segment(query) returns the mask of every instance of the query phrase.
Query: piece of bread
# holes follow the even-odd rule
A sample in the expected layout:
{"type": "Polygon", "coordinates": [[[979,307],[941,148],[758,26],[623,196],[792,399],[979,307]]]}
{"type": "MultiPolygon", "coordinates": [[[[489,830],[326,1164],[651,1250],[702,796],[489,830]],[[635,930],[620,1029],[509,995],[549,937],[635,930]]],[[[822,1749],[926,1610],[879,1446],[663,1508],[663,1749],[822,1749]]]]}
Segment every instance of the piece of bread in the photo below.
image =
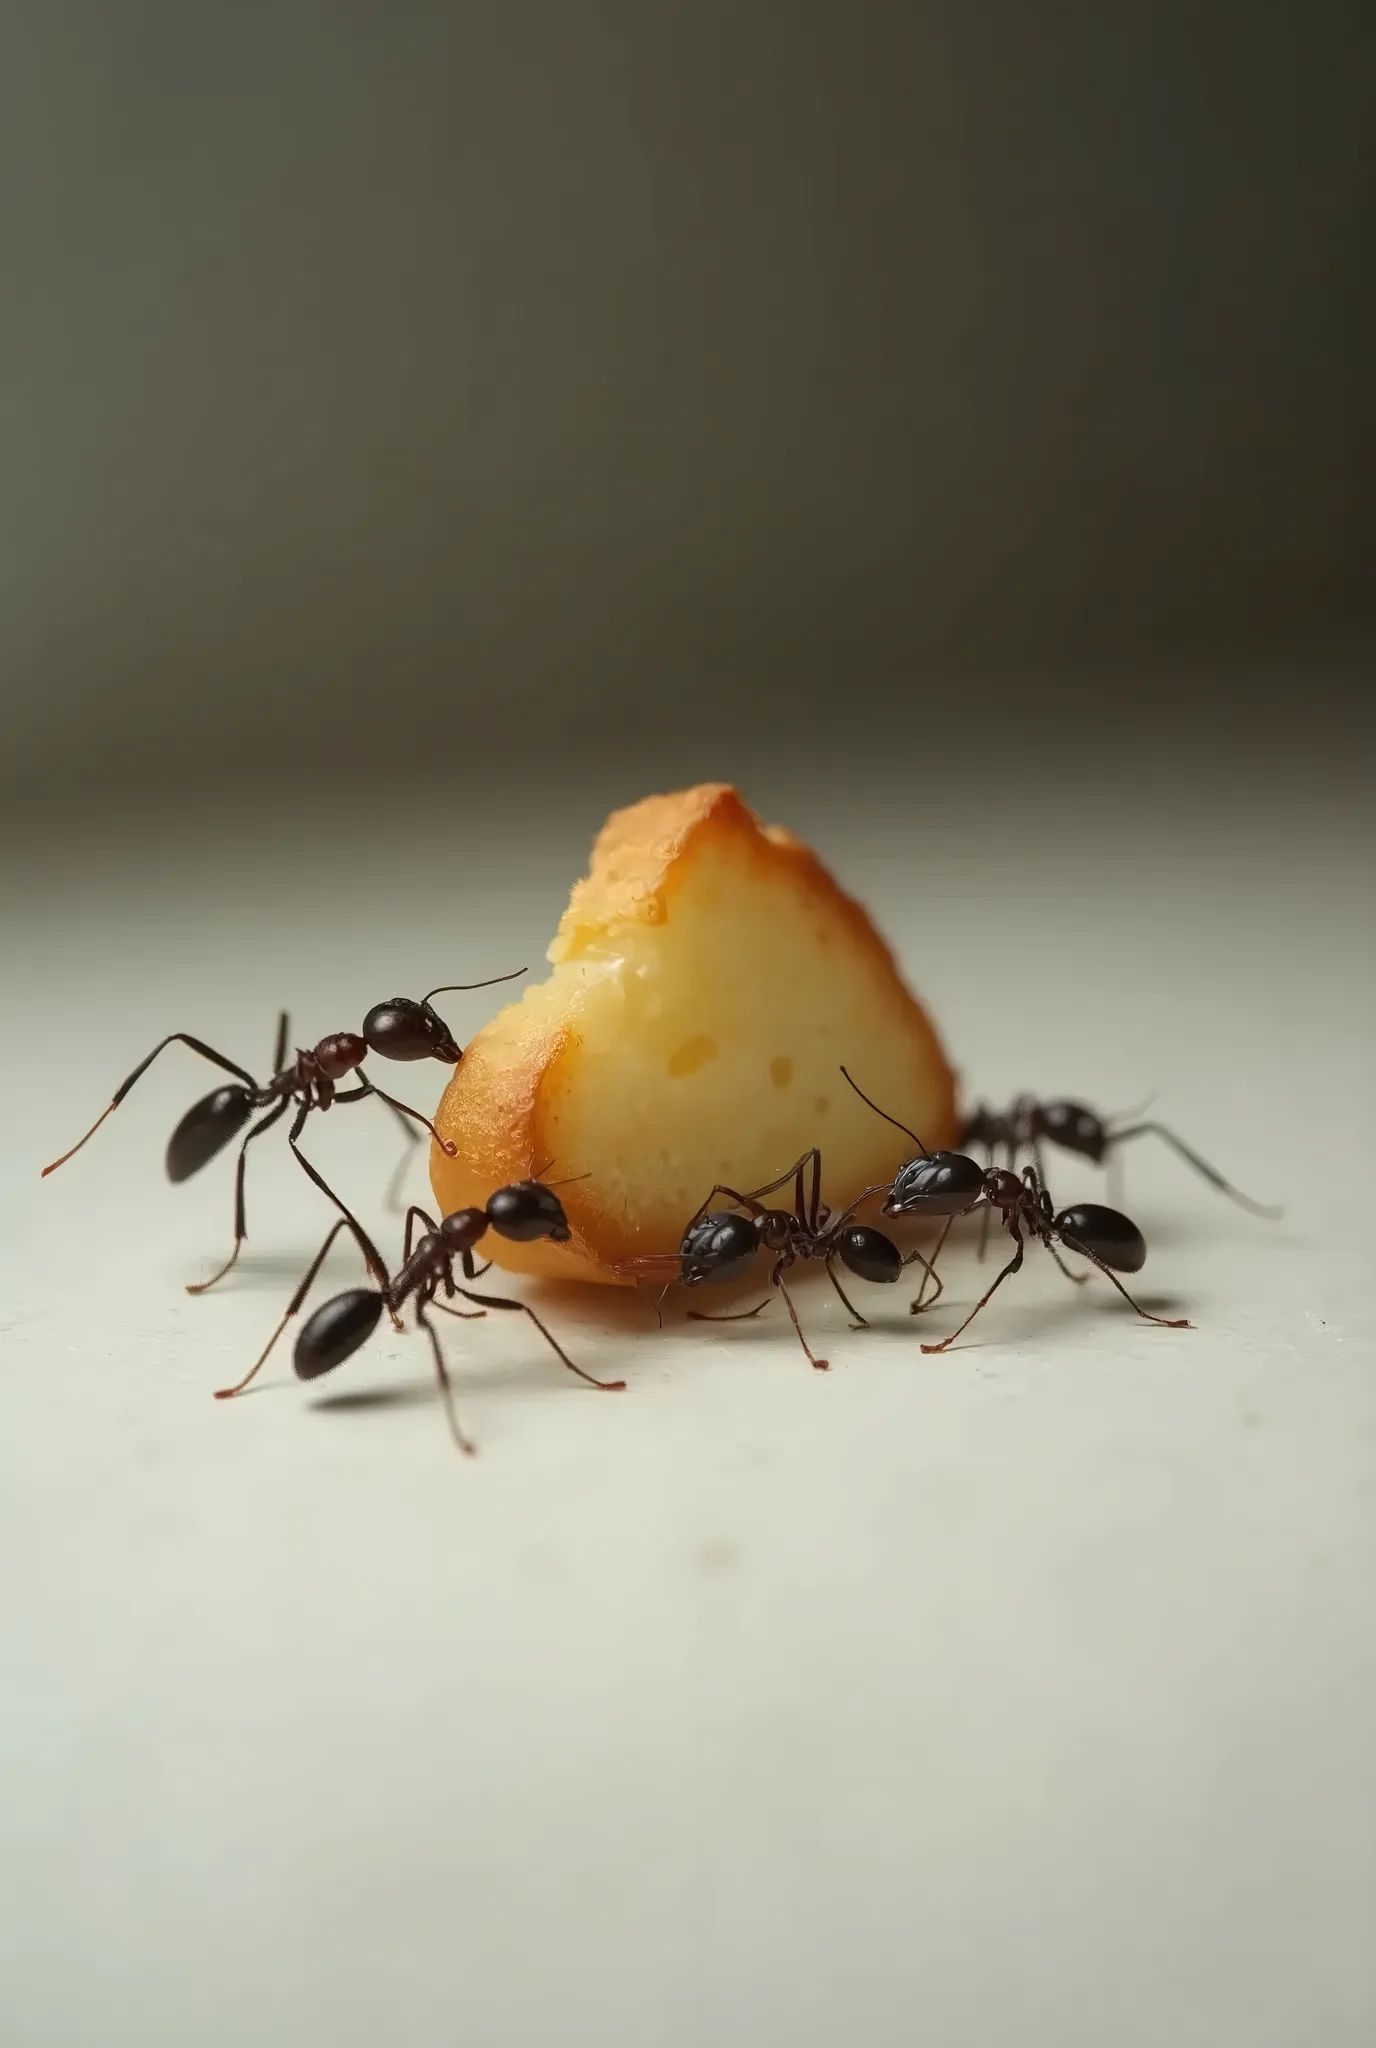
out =
{"type": "Polygon", "coordinates": [[[746,1192],[778,1176],[810,1145],[822,1148],[824,1201],[839,1209],[872,1182],[887,1181],[915,1147],[855,1096],[838,1070],[843,1061],[872,1098],[936,1149],[956,1139],[955,1080],[934,1031],[862,907],[843,893],[813,853],[783,828],[762,826],[729,785],[711,784],[645,800],[608,818],[547,954],[555,971],[498,1014],[471,1042],[436,1111],[437,1128],[459,1148],[452,1159],[432,1145],[431,1182],[442,1213],[482,1202],[495,1187],[528,1176],[557,1181],[573,1235],[567,1244],[484,1241],[482,1249],[504,1267],[551,1277],[630,1285],[614,1262],[677,1250],[686,1224],[718,1179],[746,1192]]]}

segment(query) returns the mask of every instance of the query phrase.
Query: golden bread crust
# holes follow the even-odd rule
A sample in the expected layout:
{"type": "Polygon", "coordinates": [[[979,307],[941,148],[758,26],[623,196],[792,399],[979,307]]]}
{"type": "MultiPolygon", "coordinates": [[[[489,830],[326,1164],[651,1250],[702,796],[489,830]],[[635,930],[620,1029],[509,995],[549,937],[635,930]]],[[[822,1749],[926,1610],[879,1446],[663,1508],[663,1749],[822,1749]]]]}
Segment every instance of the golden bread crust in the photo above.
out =
{"type": "MultiPolygon", "coordinates": [[[[751,974],[770,972],[770,944],[786,945],[773,979],[796,979],[804,1013],[811,991],[844,1007],[847,1062],[866,1086],[875,1068],[884,1073],[890,1107],[936,1148],[956,1139],[955,1079],[929,1018],[903,983],[892,954],[860,904],[841,890],[816,855],[789,831],[761,824],[728,784],[651,797],[610,816],[595,842],[589,875],[576,884],[548,954],[555,974],[502,1011],[474,1039],[444,1093],[435,1123],[460,1149],[455,1159],[432,1147],[432,1185],[443,1212],[485,1200],[494,1187],[519,1178],[587,1174],[560,1189],[573,1234],[570,1244],[515,1245],[489,1236],[482,1249],[506,1268],[549,1277],[628,1285],[615,1262],[671,1249],[710,1180],[693,1194],[673,1184],[677,1153],[698,1155],[715,1113],[734,1157],[748,1159],[758,1186],[813,1142],[826,1146],[844,1117],[844,1182],[825,1189],[834,1205],[890,1174],[913,1149],[900,1135],[815,1076],[835,1071],[830,1052],[812,1054],[811,1080],[796,1103],[764,1083],[743,1093],[739,1066],[757,1006],[748,1001],[751,974]],[[756,1159],[743,1126],[758,1106],[761,1135],[756,1159]],[[649,1174],[657,1145],[666,1160],[662,1187],[649,1174]]],[[[761,1042],[759,1072],[792,1072],[794,1059],[769,1056],[761,1042]]],[[[789,991],[769,990],[776,1012],[789,991]]]]}

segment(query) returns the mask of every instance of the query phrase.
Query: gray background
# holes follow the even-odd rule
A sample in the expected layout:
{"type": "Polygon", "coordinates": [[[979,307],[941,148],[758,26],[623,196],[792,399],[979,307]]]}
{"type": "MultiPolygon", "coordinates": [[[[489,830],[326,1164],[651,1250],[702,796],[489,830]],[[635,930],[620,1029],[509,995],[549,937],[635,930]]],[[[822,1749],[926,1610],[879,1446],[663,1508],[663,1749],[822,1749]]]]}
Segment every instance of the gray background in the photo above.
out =
{"type": "MultiPolygon", "coordinates": [[[[179,788],[199,805],[252,769],[257,787],[375,769],[381,741],[406,775],[469,763],[516,783],[575,744],[672,777],[764,756],[910,746],[942,772],[1109,710],[1120,737],[1139,683],[1233,746],[1238,665],[1264,650],[1346,646],[1375,615],[1376,328],[1370,123],[1375,27],[1364,4],[973,4],[606,4],[194,6],[78,1],[5,10],[0,48],[6,256],[0,350],[4,775],[13,802],[179,788]],[[991,722],[971,682],[1039,701],[991,722]]],[[[1358,715],[1349,678],[1326,684],[1345,753],[1358,715]]],[[[1107,768],[1106,733],[1079,748],[1107,768]]]]}
{"type": "MultiPolygon", "coordinates": [[[[1368,2048],[1373,2029],[1376,1399],[1367,1166],[1373,1156],[1370,697],[1376,425],[1371,5],[796,5],[73,4],[0,8],[0,693],[0,924],[0,1837],[0,2034],[17,2048],[455,2048],[761,2047],[1368,2048]],[[810,840],[889,936],[974,1098],[1031,1089],[1154,1110],[1285,1220],[1245,1216],[1145,1139],[1126,1164],[1126,1202],[1151,1244],[1143,1295],[1197,1327],[1162,1332],[1035,1257],[950,1354],[922,1357],[900,1300],[860,1332],[814,1287],[805,1310],[835,1369],[811,1374],[782,1316],[708,1329],[590,1289],[539,1291],[574,1357],[631,1382],[610,1400],[558,1373],[503,1316],[445,1333],[477,1459],[456,1469],[417,1332],[383,1333],[319,1391],[279,1361],[242,1403],[209,1399],[256,1355],[321,1238],[321,1206],[284,1149],[253,1158],[246,1256],[211,1296],[182,1292],[229,1248],[230,1160],[175,1188],[160,1173],[165,1134],[210,1080],[174,1047],[79,1158],[38,1182],[146,1049],[183,1028],[259,1070],[284,1002],[300,1043],[357,1022],[374,1000],[539,962],[608,805],[718,775],[810,840]]],[[[368,1108],[312,1123],[308,1147],[395,1257],[400,1225],[381,1205],[396,1133],[368,1108]]],[[[466,1044],[505,991],[440,999],[466,1044]]],[[[1104,1199],[1103,1177],[1057,1155],[1057,1200],[1104,1199]]],[[[952,1244],[950,1305],[977,1299],[973,1244],[952,1244]]],[[[392,1085],[428,1107],[443,1077],[408,1069],[392,1085]]],[[[342,1250],[321,1293],[358,1278],[342,1250]]]]}

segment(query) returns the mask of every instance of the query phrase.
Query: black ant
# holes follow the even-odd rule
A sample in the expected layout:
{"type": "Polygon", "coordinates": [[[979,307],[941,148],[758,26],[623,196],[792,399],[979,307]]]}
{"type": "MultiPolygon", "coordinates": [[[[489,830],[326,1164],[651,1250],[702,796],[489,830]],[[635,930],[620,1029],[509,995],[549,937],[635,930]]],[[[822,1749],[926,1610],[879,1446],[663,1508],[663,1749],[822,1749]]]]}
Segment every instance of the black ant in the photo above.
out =
{"type": "Polygon", "coordinates": [[[1041,1150],[1043,1142],[1056,1145],[1099,1166],[1121,1145],[1141,1135],[1154,1134],[1168,1144],[1210,1185],[1256,1215],[1274,1219],[1284,1214],[1281,1208],[1258,1203],[1230,1183],[1171,1130],[1157,1121],[1128,1122],[1115,1128],[1112,1121],[1086,1105],[1066,1100],[1045,1101],[1027,1094],[1017,1096],[1005,1111],[980,1103],[964,1118],[960,1144],[985,1149],[991,1169],[998,1151],[1005,1151],[1007,1166],[1015,1168],[1020,1154],[1028,1152],[1044,1182],[1045,1168],[1041,1150]]]}
{"type": "MultiPolygon", "coordinates": [[[[771,1183],[744,1194],[718,1182],[686,1227],[679,1253],[636,1258],[619,1263],[618,1270],[628,1273],[638,1269],[668,1270],[685,1286],[728,1283],[744,1277],[761,1249],[776,1254],[769,1285],[780,1292],[805,1353],[815,1369],[828,1370],[828,1361],[813,1354],[783,1276],[800,1260],[822,1260],[830,1282],[858,1328],[868,1326],[842,1288],[834,1266],[837,1259],[859,1277],[877,1284],[895,1283],[910,1260],[928,1265],[919,1252],[905,1256],[883,1232],[851,1220],[866,1199],[886,1189],[886,1183],[869,1188],[834,1218],[820,1200],[821,1152],[814,1146],[771,1183]],[[793,1179],[793,1210],[763,1207],[760,1200],[793,1179]],[[749,1214],[709,1208],[717,1195],[724,1195],[749,1214]],[[810,1185],[805,1194],[804,1177],[810,1167],[810,1185]]],[[[693,1320],[746,1320],[758,1315],[768,1304],[768,1297],[751,1310],[714,1315],[690,1311],[693,1320]]]]}
{"type": "MultiPolygon", "coordinates": [[[[483,1208],[469,1207],[445,1216],[439,1223],[414,1204],[406,1212],[402,1266],[393,1280],[385,1274],[381,1288],[355,1288],[336,1295],[312,1313],[295,1338],[294,1371],[303,1382],[319,1378],[347,1360],[373,1333],[385,1307],[395,1320],[408,1299],[414,1300],[417,1323],[426,1330],[449,1425],[458,1449],[471,1455],[475,1448],[458,1423],[450,1380],[436,1331],[427,1314],[430,1306],[464,1319],[480,1319],[489,1307],[527,1315],[568,1370],[587,1383],[603,1391],[624,1391],[625,1381],[601,1382],[572,1361],[534,1310],[523,1301],[478,1293],[455,1282],[453,1267],[457,1260],[466,1280],[481,1279],[491,1266],[476,1267],[472,1250],[489,1228],[516,1242],[567,1241],[571,1235],[563,1207],[552,1188],[531,1179],[497,1189],[483,1208]],[[441,1289],[451,1300],[455,1293],[482,1307],[464,1312],[436,1298],[441,1289]],[[413,1231],[418,1221],[426,1233],[413,1245],[413,1231]]],[[[342,1218],[332,1226],[260,1357],[239,1383],[216,1392],[215,1399],[231,1399],[245,1390],[266,1361],[290,1320],[298,1313],[339,1232],[348,1226],[342,1218]]]]}
{"type": "MultiPolygon", "coordinates": [[[[1067,1268],[1056,1249],[1057,1243],[1088,1258],[1144,1320],[1169,1328],[1191,1328],[1188,1320],[1160,1317],[1143,1308],[1116,1277],[1118,1272],[1136,1273],[1144,1265],[1148,1249],[1141,1232],[1128,1217],[1107,1206],[1085,1202],[1057,1212],[1035,1164],[1027,1166],[1021,1176],[952,1151],[929,1152],[914,1132],[877,1106],[842,1067],[843,1076],[864,1102],[918,1145],[920,1154],[899,1169],[880,1211],[887,1218],[944,1218],[942,1231],[927,1266],[932,1273],[955,1218],[980,1208],[996,1215],[1015,1243],[1014,1254],[963,1321],[943,1340],[920,1347],[927,1353],[943,1352],[968,1326],[1004,1280],[1022,1267],[1026,1238],[1046,1245],[1061,1272],[1079,1286],[1089,1277],[1067,1268]]],[[[926,1278],[910,1311],[917,1314],[933,1306],[936,1296],[924,1301],[926,1278]]]]}
{"type": "Polygon", "coordinates": [[[359,1033],[334,1033],[287,1059],[288,1015],[279,1016],[272,1077],[264,1083],[199,1039],[179,1031],[163,1039],[120,1085],[110,1104],[76,1145],[41,1170],[44,1178],[65,1163],[88,1142],[164,1049],[177,1041],[240,1080],[214,1090],[191,1107],[176,1126],[166,1146],[166,1171],[171,1182],[181,1183],[203,1167],[235,1137],[255,1110],[268,1110],[249,1130],[240,1147],[236,1167],[234,1245],[228,1260],[209,1280],[188,1285],[187,1292],[200,1295],[225,1277],[235,1264],[246,1235],[245,1188],[246,1152],[250,1143],[278,1123],[292,1105],[297,1108],[287,1141],[302,1169],[341,1212],[374,1275],[385,1285],[388,1273],[379,1253],[360,1223],[299,1148],[298,1139],[310,1113],[375,1095],[392,1109],[412,1143],[416,1142],[405,1119],[424,1127],[451,1157],[456,1149],[423,1114],[386,1093],[363,1074],[362,1063],[370,1052],[397,1062],[433,1058],[451,1066],[462,1060],[462,1049],[431,1004],[434,994],[496,985],[525,973],[525,969],[487,981],[432,989],[420,1002],[396,996],[370,1009],[359,1033]],[[360,1085],[340,1091],[338,1081],[356,1071],[360,1085]]]}

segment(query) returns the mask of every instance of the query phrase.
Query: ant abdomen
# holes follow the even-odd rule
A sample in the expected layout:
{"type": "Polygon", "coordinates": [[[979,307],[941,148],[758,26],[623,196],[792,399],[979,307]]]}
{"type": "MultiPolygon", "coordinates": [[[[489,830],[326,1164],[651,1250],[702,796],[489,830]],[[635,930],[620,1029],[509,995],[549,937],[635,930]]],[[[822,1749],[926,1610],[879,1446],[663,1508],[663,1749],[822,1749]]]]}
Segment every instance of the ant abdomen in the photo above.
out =
{"type": "Polygon", "coordinates": [[[1137,1226],[1122,1213],[1102,1205],[1089,1203],[1077,1205],[1062,1211],[1055,1218],[1054,1229],[1072,1249],[1078,1246],[1091,1253],[1104,1265],[1118,1271],[1133,1273],[1141,1269],[1147,1257],[1146,1241],[1137,1226]]]}
{"type": "Polygon", "coordinates": [[[253,1106],[253,1097],[248,1087],[234,1084],[214,1090],[191,1107],[177,1124],[168,1142],[165,1161],[168,1178],[175,1183],[183,1182],[203,1167],[235,1137],[249,1117],[253,1106]]]}
{"type": "Polygon", "coordinates": [[[899,1279],[903,1270],[903,1258],[897,1247],[886,1235],[871,1227],[856,1225],[841,1230],[836,1241],[836,1252],[844,1264],[859,1277],[876,1284],[894,1283],[899,1279]]]}
{"type": "Polygon", "coordinates": [[[370,1289],[352,1289],[335,1296],[314,1312],[300,1330],[294,1348],[294,1369],[298,1378],[307,1381],[326,1374],[348,1359],[376,1329],[384,1305],[381,1293],[370,1289]]]}
{"type": "Polygon", "coordinates": [[[1085,1105],[1071,1101],[1055,1101],[1041,1105],[1037,1119],[1047,1140],[1098,1165],[1103,1163],[1108,1141],[1103,1119],[1085,1105]]]}

